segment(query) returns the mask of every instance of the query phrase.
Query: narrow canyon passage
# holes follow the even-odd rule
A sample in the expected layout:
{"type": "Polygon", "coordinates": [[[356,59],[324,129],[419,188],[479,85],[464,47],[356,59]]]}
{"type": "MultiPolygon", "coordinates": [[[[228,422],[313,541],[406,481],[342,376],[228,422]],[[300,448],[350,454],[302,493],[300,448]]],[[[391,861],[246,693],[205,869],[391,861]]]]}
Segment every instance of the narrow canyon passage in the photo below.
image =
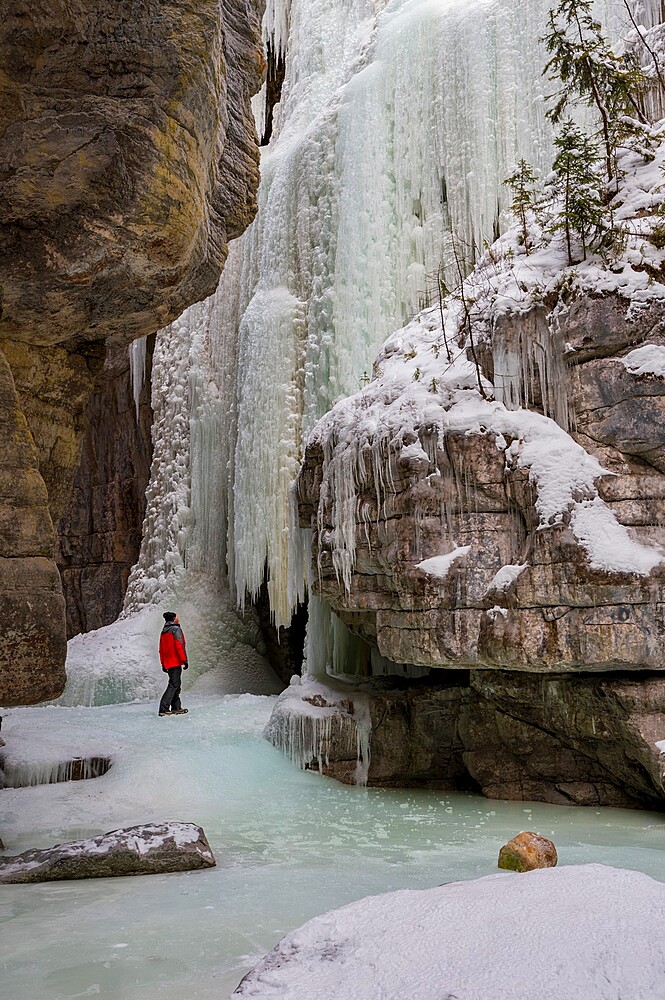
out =
{"type": "Polygon", "coordinates": [[[663,872],[665,817],[651,813],[614,809],[562,808],[536,803],[490,801],[474,795],[349,787],[297,769],[261,736],[275,698],[246,695],[218,698],[190,695],[188,717],[162,720],[145,704],[98,707],[14,709],[8,715],[2,732],[44,747],[105,746],[114,761],[107,775],[93,780],[3,790],[3,831],[15,851],[83,837],[104,830],[154,820],[194,820],[205,828],[218,865],[208,872],[1,887],[0,971],[3,994],[15,1000],[67,1000],[92,996],[115,1000],[221,1000],[233,991],[244,974],[287,932],[313,916],[368,895],[403,888],[422,888],[494,873],[498,846],[520,829],[538,829],[556,841],[561,864],[599,863],[640,870],[658,879],[663,872]]]}

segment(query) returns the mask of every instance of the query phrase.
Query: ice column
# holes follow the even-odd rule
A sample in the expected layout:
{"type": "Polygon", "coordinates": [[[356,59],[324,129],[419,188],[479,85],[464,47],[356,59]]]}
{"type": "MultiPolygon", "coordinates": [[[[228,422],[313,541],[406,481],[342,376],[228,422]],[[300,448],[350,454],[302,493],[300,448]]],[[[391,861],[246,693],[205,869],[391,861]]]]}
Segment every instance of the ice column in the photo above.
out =
{"type": "Polygon", "coordinates": [[[146,494],[147,504],[139,559],[131,573],[125,600],[125,609],[132,610],[152,601],[172,587],[174,580],[184,567],[188,531],[191,519],[190,502],[190,374],[192,367],[191,346],[194,332],[198,331],[205,315],[206,304],[198,304],[157,335],[152,369],[153,459],[150,482],[146,494]]]}
{"type": "Polygon", "coordinates": [[[142,337],[132,342],[129,346],[130,372],[130,377],[137,421],[139,420],[140,398],[145,378],[147,337],[142,337]]]}

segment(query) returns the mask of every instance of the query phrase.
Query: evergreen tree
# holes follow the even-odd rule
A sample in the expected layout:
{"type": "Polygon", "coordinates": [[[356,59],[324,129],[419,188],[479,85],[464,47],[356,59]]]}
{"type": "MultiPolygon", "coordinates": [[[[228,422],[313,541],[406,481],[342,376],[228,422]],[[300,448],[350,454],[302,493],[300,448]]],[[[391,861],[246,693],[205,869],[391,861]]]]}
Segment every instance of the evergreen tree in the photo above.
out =
{"type": "Polygon", "coordinates": [[[526,160],[521,159],[512,175],[505,179],[504,183],[512,189],[513,199],[511,203],[511,210],[518,220],[520,224],[522,240],[527,256],[530,250],[527,212],[535,209],[536,199],[535,185],[537,179],[534,170],[526,160]]]}
{"type": "Polygon", "coordinates": [[[600,189],[599,169],[600,159],[596,145],[570,118],[564,120],[554,141],[556,155],[553,166],[554,176],[553,191],[562,206],[551,228],[564,231],[569,265],[575,263],[574,248],[578,243],[584,260],[588,249],[602,250],[607,244],[613,230],[607,225],[600,189]]]}
{"type": "Polygon", "coordinates": [[[597,109],[600,119],[605,155],[605,166],[608,182],[612,182],[616,173],[614,163],[618,142],[626,136],[627,124],[625,119],[635,115],[641,122],[645,120],[640,107],[640,96],[647,82],[641,69],[615,53],[605,38],[600,24],[592,17],[592,0],[559,0],[558,5],[549,12],[548,31],[543,39],[550,57],[544,70],[554,80],[559,80],[562,85],[555,104],[547,114],[555,125],[561,120],[568,105],[578,99],[597,109]]]}

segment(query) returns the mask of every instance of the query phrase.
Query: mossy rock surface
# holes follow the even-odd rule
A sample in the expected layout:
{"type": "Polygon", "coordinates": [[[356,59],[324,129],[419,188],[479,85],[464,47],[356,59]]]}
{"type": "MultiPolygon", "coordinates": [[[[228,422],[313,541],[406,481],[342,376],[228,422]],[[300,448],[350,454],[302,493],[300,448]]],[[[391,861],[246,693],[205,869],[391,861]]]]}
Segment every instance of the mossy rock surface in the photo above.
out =
{"type": "Polygon", "coordinates": [[[555,867],[558,861],[556,848],[553,842],[533,832],[526,831],[521,833],[502,847],[499,854],[498,867],[507,870],[518,872],[531,871],[537,869],[555,867]]]}

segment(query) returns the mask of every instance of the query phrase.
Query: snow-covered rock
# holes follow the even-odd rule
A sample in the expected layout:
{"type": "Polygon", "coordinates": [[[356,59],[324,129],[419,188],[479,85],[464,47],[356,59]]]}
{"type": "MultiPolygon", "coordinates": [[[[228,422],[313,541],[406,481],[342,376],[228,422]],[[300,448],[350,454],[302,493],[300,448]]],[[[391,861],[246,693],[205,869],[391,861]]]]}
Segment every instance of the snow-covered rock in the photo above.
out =
{"type": "MultiPolygon", "coordinates": [[[[371,384],[335,405],[310,433],[297,486],[300,525],[311,529],[313,590],[354,633],[345,652],[322,649],[313,666],[333,674],[373,675],[375,658],[392,665],[387,673],[458,670],[457,719],[447,730],[453,759],[490,795],[615,804],[663,801],[663,767],[654,744],[665,735],[665,682],[627,681],[616,674],[663,670],[665,553],[665,382],[660,374],[665,340],[665,252],[653,236],[660,224],[665,143],[661,142],[649,164],[631,152],[622,157],[623,182],[613,210],[625,233],[625,247],[611,264],[595,255],[571,268],[557,238],[539,230],[528,255],[511,229],[484,254],[469,277],[445,301],[423,311],[386,341],[375,360],[371,384]],[[613,674],[602,686],[610,700],[600,704],[588,675],[613,674]],[[543,674],[553,676],[543,714],[543,674]],[[355,645],[358,635],[372,651],[363,660],[355,645]]],[[[369,780],[383,769],[374,726],[371,735],[369,780]]],[[[458,765],[426,779],[459,788],[458,765]]]]}
{"type": "Polygon", "coordinates": [[[312,920],[286,936],[241,983],[235,993],[243,997],[286,1000],[454,1000],[614,1000],[662,1000],[665,966],[662,932],[665,915],[665,885],[639,873],[595,865],[538,870],[524,875],[504,874],[417,891],[403,891],[367,898],[312,920]]]}
{"type": "Polygon", "coordinates": [[[655,604],[665,579],[665,381],[665,251],[649,239],[660,223],[665,142],[661,142],[649,163],[631,152],[622,156],[622,187],[613,204],[618,225],[625,227],[625,249],[611,264],[594,255],[571,268],[559,242],[538,228],[527,256],[514,228],[488,249],[470,276],[442,304],[426,309],[388,339],[375,359],[371,384],[335,405],[310,433],[297,488],[301,525],[312,529],[314,588],[353,629],[375,641],[381,655],[397,663],[539,671],[663,669],[655,604]],[[509,615],[487,614],[495,605],[509,609],[509,615]]]}
{"type": "Polygon", "coordinates": [[[51,849],[26,851],[19,855],[0,859],[0,883],[21,883],[178,872],[213,867],[216,863],[208,842],[202,829],[193,823],[170,822],[161,824],[148,824],[113,831],[99,837],[57,845],[51,849]]]}

